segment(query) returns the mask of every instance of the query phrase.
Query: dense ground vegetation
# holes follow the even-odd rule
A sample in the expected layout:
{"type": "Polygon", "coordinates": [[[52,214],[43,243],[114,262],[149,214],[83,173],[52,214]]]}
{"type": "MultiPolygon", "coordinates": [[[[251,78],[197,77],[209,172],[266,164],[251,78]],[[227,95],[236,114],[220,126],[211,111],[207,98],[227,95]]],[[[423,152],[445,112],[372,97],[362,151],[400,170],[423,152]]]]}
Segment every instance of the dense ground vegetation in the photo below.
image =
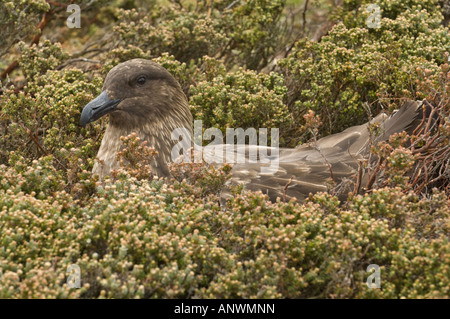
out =
{"type": "Polygon", "coordinates": [[[448,0],[391,0],[295,1],[269,0],[169,1],[155,0],[77,1],[81,8],[81,28],[67,28],[67,1],[20,0],[0,2],[0,81],[0,298],[230,298],[234,297],[255,298],[421,298],[450,297],[450,180],[449,37],[447,25],[450,13],[448,0]],[[372,177],[362,192],[352,192],[345,203],[326,193],[313,195],[304,203],[278,201],[271,204],[263,194],[236,192],[223,208],[219,205],[220,190],[230,173],[229,167],[215,168],[202,164],[172,165],[173,180],[154,179],[146,162],[153,151],[131,136],[124,137],[124,167],[103,183],[90,173],[108,118],[104,118],[84,128],[78,125],[82,107],[100,93],[104,76],[114,65],[135,57],[150,58],[163,65],[177,78],[187,96],[194,118],[203,120],[203,127],[279,127],[282,146],[291,147],[363,122],[382,111],[391,112],[409,99],[425,101],[439,122],[424,121],[411,137],[399,134],[386,143],[373,146],[372,153],[380,159],[374,167],[365,167],[372,177]],[[370,263],[381,267],[381,289],[369,289],[366,283],[370,263]],[[81,289],[67,287],[67,268],[74,263],[81,268],[81,289]],[[367,10],[370,3],[379,5],[381,16],[379,28],[369,27],[373,13],[367,10]]]}

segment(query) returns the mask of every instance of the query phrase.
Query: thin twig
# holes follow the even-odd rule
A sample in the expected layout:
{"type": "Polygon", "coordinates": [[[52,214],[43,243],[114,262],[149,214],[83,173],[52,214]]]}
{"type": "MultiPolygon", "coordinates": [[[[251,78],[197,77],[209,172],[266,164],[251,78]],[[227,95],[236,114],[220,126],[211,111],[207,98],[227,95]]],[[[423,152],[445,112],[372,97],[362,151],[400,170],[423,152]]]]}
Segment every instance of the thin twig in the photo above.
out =
{"type": "Polygon", "coordinates": [[[73,58],[75,59],[70,59],[66,61],[66,63],[60,65],[55,69],[60,70],[64,68],[70,64],[76,63],[79,62],[93,63],[97,64],[100,63],[100,60],[96,60],[84,58],[73,58]]]}
{"type": "Polygon", "coordinates": [[[302,32],[303,36],[305,34],[306,26],[306,13],[308,8],[309,0],[306,0],[304,6],[302,14],[303,23],[302,26],[302,32]]]}
{"type": "MultiPolygon", "coordinates": [[[[45,27],[50,21],[55,12],[54,10],[50,10],[50,11],[44,13],[43,17],[42,18],[37,27],[39,29],[39,33],[34,36],[31,41],[30,46],[31,46],[38,43],[42,34],[42,31],[45,27]]],[[[0,75],[0,79],[5,79],[9,73],[10,74],[13,70],[15,70],[18,65],[19,64],[17,60],[14,60],[0,75]]]]}
{"type": "Polygon", "coordinates": [[[289,180],[287,184],[285,186],[283,190],[283,202],[286,202],[286,197],[287,189],[290,183],[291,183],[294,176],[292,176],[289,180]]]}

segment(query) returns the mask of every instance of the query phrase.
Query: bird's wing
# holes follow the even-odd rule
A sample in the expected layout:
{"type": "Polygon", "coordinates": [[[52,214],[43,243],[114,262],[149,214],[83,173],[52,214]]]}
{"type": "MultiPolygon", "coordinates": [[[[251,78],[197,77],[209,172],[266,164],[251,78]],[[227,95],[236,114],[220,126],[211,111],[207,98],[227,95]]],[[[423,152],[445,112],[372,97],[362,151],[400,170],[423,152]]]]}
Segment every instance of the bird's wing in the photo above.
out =
{"type": "MultiPolygon", "coordinates": [[[[299,146],[293,149],[279,149],[278,153],[269,147],[259,146],[236,147],[234,151],[236,157],[243,154],[248,157],[251,150],[260,155],[257,163],[240,163],[234,164],[231,177],[222,193],[222,199],[230,198],[232,185],[244,185],[246,190],[255,191],[261,191],[269,196],[271,201],[275,201],[277,197],[286,200],[293,198],[302,201],[311,193],[328,190],[331,185],[339,198],[345,199],[349,191],[353,191],[359,166],[359,161],[368,158],[368,150],[371,143],[386,140],[393,134],[405,130],[409,131],[415,128],[422,117],[420,112],[422,103],[413,101],[409,101],[398,111],[390,117],[381,113],[370,122],[362,125],[350,127],[342,132],[328,136],[317,141],[315,145],[307,144],[299,146]],[[381,133],[377,136],[371,136],[368,127],[369,123],[380,123],[381,133]],[[269,159],[273,163],[263,163],[269,159]]],[[[362,171],[362,179],[367,178],[362,171]]],[[[222,148],[226,149],[226,146],[218,146],[222,148]]]]}
{"type": "Polygon", "coordinates": [[[315,148],[311,146],[306,146],[300,149],[280,149],[279,153],[279,162],[273,161],[269,163],[242,163],[234,164],[231,177],[222,193],[222,197],[225,199],[231,196],[231,185],[244,185],[245,190],[256,191],[260,191],[269,196],[270,200],[275,201],[277,197],[284,200],[288,200],[295,197],[299,201],[304,200],[309,194],[328,190],[330,183],[334,180],[335,184],[340,184],[341,193],[345,194],[345,189],[351,190],[352,184],[345,180],[353,177],[358,167],[357,159],[350,154],[342,151],[338,154],[332,154],[327,150],[328,156],[320,152],[315,148]],[[341,185],[346,182],[349,185],[341,185]]]}

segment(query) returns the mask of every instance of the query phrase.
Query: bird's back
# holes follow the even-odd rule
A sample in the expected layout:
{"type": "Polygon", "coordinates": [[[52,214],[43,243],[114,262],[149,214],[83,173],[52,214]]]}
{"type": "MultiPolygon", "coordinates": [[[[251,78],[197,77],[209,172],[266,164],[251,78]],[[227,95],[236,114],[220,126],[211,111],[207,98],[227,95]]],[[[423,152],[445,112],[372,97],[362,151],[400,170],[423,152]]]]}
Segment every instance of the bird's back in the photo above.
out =
{"type": "MultiPolygon", "coordinates": [[[[341,199],[345,199],[349,191],[353,191],[360,160],[368,159],[370,144],[389,139],[392,134],[404,131],[410,133],[419,124],[422,117],[422,102],[408,101],[403,107],[390,117],[384,114],[380,114],[370,122],[357,126],[350,127],[342,132],[328,136],[318,140],[315,145],[305,144],[292,149],[279,149],[278,164],[276,169],[261,171],[261,167],[266,167],[271,164],[253,163],[235,163],[232,170],[232,176],[222,193],[222,198],[226,199],[231,196],[230,185],[244,184],[246,190],[255,191],[260,191],[269,196],[270,200],[275,201],[277,197],[287,200],[294,198],[301,202],[312,193],[334,189],[336,195],[341,199]],[[369,123],[380,123],[380,133],[376,136],[372,136],[368,129],[369,123]]],[[[363,182],[366,177],[362,175],[363,182]]]]}

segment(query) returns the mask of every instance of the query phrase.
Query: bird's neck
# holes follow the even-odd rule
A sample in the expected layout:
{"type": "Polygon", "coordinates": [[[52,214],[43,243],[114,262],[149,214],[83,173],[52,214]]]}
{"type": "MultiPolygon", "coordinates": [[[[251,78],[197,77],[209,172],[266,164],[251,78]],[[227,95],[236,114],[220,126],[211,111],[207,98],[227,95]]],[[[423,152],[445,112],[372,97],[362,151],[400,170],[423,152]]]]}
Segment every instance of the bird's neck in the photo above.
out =
{"type": "Polygon", "coordinates": [[[192,117],[189,111],[188,118],[182,116],[179,121],[175,117],[165,120],[155,120],[143,122],[139,125],[119,125],[114,121],[110,121],[102,141],[97,157],[103,164],[94,166],[93,172],[97,173],[101,176],[109,174],[111,170],[119,168],[119,163],[116,157],[118,152],[125,148],[120,137],[129,135],[133,133],[143,141],[147,141],[147,146],[154,148],[159,153],[155,158],[155,173],[159,176],[168,176],[168,170],[167,165],[171,160],[171,150],[178,141],[173,140],[171,135],[174,130],[178,128],[185,128],[189,132],[192,139],[192,117]]]}

